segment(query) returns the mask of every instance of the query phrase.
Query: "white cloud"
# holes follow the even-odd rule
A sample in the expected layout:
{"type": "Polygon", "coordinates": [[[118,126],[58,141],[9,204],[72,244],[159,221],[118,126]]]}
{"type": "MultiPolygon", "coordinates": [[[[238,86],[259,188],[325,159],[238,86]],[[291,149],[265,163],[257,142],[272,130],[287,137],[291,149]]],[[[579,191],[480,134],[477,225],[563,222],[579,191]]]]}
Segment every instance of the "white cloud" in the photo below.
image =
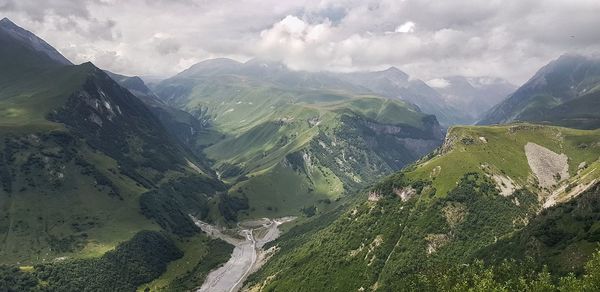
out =
{"type": "Polygon", "coordinates": [[[126,74],[153,75],[173,74],[200,60],[217,57],[231,57],[241,60],[257,57],[282,61],[294,68],[313,70],[336,70],[347,71],[385,68],[394,65],[423,80],[429,80],[449,75],[484,76],[504,77],[515,83],[523,82],[542,65],[566,52],[600,52],[600,35],[596,32],[600,24],[600,1],[580,0],[527,0],[513,1],[491,0],[487,1],[451,0],[444,1],[424,0],[399,1],[395,0],[226,0],[216,1],[194,0],[133,0],[125,1],[103,0],[17,0],[0,0],[0,13],[45,39],[76,63],[91,60],[101,67],[126,74]]]}
{"type": "Polygon", "coordinates": [[[395,29],[395,32],[400,33],[410,33],[414,32],[415,28],[415,23],[411,21],[409,21],[399,26],[395,29]]]}
{"type": "Polygon", "coordinates": [[[436,79],[432,79],[426,82],[430,87],[437,88],[445,88],[451,85],[450,81],[447,80],[442,78],[434,78],[436,79]]]}

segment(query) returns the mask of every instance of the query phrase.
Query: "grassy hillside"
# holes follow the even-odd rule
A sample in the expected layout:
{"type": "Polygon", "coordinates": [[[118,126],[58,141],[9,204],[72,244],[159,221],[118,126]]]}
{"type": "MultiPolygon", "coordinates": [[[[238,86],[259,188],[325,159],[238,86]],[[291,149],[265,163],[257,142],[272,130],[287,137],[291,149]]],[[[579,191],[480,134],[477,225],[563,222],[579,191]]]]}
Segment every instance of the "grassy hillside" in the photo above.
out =
{"type": "MultiPolygon", "coordinates": [[[[5,263],[46,261],[60,256],[73,254],[77,256],[98,255],[143,229],[157,229],[176,219],[141,212],[140,195],[153,196],[169,201],[174,209],[208,213],[208,200],[218,191],[224,191],[224,186],[192,164],[197,158],[180,147],[145,106],[131,94],[114,83],[102,72],[89,63],[79,66],[57,67],[51,71],[55,82],[45,82],[44,74],[35,75],[38,80],[11,84],[15,89],[2,91],[0,100],[15,114],[5,115],[0,119],[2,143],[2,207],[5,215],[2,219],[4,234],[2,241],[2,258],[5,263]],[[194,199],[168,195],[163,189],[180,184],[185,188],[195,187],[195,191],[190,194],[194,199]],[[46,105],[40,110],[34,100],[46,105]],[[27,87],[28,82],[35,83],[37,87],[27,87]]],[[[168,229],[173,231],[186,225],[193,229],[193,224],[183,212],[178,226],[168,229]]],[[[151,212],[172,213],[173,210],[145,208],[151,212]]]]}
{"type": "MultiPolygon", "coordinates": [[[[170,104],[186,110],[212,126],[220,135],[210,134],[207,138],[215,140],[203,150],[207,157],[215,162],[214,167],[222,179],[233,186],[230,190],[231,197],[248,198],[249,209],[241,215],[252,217],[269,217],[303,213],[306,209],[326,210],[341,196],[351,193],[382,176],[390,173],[415,160],[438,145],[441,133],[435,117],[425,115],[412,106],[401,101],[386,99],[374,96],[354,95],[342,90],[303,88],[291,85],[293,78],[282,80],[263,80],[256,76],[244,75],[244,71],[234,74],[212,75],[211,70],[203,69],[203,73],[186,71],[178,76],[165,81],[156,88],[157,93],[170,104]]],[[[200,141],[206,141],[205,137],[200,137],[200,141]]]]}
{"type": "MultiPolygon", "coordinates": [[[[306,291],[321,290],[338,291],[369,290],[386,291],[424,289],[445,283],[451,286],[461,282],[456,278],[469,272],[460,265],[472,265],[477,272],[485,267],[477,268],[477,259],[500,265],[505,258],[523,259],[525,255],[540,254],[527,267],[528,271],[540,271],[544,264],[551,265],[554,275],[559,276],[571,271],[581,272],[583,265],[593,252],[591,245],[598,241],[591,225],[595,217],[592,205],[598,193],[600,147],[597,143],[600,132],[524,124],[489,127],[457,127],[450,130],[444,144],[438,152],[396,174],[381,181],[365,195],[368,199],[345,212],[330,225],[308,236],[297,239],[282,238],[276,243],[281,249],[249,282],[250,286],[259,291],[306,291]],[[556,182],[550,186],[539,186],[545,180],[539,179],[528,162],[532,147],[528,142],[567,155],[565,168],[570,177],[555,178],[556,182]],[[561,246],[529,245],[532,234],[544,242],[561,234],[568,238],[561,246]],[[584,219],[573,221],[567,216],[559,214],[573,210],[572,203],[584,219]],[[564,222],[579,229],[563,228],[560,222],[564,222]],[[576,260],[562,261],[566,255],[576,260]],[[494,250],[506,251],[493,255],[494,250]],[[434,282],[442,278],[449,282],[434,282]],[[518,252],[529,248],[531,252],[518,252]],[[518,250],[515,244],[521,244],[518,250]]],[[[515,265],[512,272],[520,274],[515,265]]],[[[525,272],[518,276],[528,277],[525,272]]]]}
{"type": "Polygon", "coordinates": [[[205,145],[209,144],[213,139],[211,136],[219,134],[215,130],[208,127],[206,122],[199,119],[184,110],[178,109],[168,105],[157,97],[152,90],[148,88],[142,79],[136,76],[131,77],[117,74],[111,72],[105,71],[110,77],[133,94],[143,102],[158,119],[167,132],[171,135],[175,137],[178,141],[186,150],[191,152],[199,158],[195,160],[195,166],[201,169],[201,172],[212,174],[214,177],[214,172],[208,164],[206,159],[202,151],[205,145]]]}
{"type": "MultiPolygon", "coordinates": [[[[6,28],[4,19],[0,28],[0,68],[0,186],[0,264],[19,267],[34,276],[30,289],[80,291],[86,289],[132,290],[173,269],[167,264],[182,257],[189,260],[193,253],[185,243],[193,239],[198,248],[210,253],[227,250],[228,245],[222,242],[212,242],[202,235],[187,214],[193,214],[205,220],[218,220],[223,216],[218,205],[232,201],[225,194],[226,186],[213,175],[203,157],[197,156],[178,141],[143,102],[91,63],[73,66],[48,45],[30,33],[17,27],[6,28]]],[[[209,270],[226,259],[222,257],[196,259],[196,265],[209,270]]],[[[187,265],[188,277],[201,279],[206,271],[193,271],[194,265],[187,265]]],[[[28,290],[18,288],[22,283],[9,283],[7,289],[28,290]]],[[[169,283],[181,285],[190,281],[172,279],[169,283]]],[[[11,277],[20,272],[11,270],[11,277]]]]}
{"type": "Polygon", "coordinates": [[[424,112],[434,115],[444,127],[456,124],[469,124],[474,121],[465,108],[457,107],[446,100],[434,89],[421,80],[413,78],[393,66],[383,71],[367,72],[358,72],[342,74],[333,74],[336,76],[351,83],[364,87],[377,94],[383,96],[393,99],[401,99],[416,105],[424,112]]]}
{"type": "Polygon", "coordinates": [[[543,190],[538,186],[528,162],[525,151],[525,144],[534,143],[542,146],[556,153],[564,153],[568,158],[568,171],[570,176],[569,180],[561,180],[560,185],[566,185],[571,181],[579,181],[583,177],[587,177],[582,181],[589,182],[595,175],[595,169],[600,151],[599,146],[596,142],[600,134],[598,130],[590,131],[529,124],[512,124],[514,125],[482,127],[478,126],[470,127],[456,127],[449,130],[444,144],[438,154],[423,162],[415,165],[407,174],[411,179],[432,180],[432,184],[440,194],[444,194],[453,188],[460,177],[469,172],[476,172],[483,173],[512,181],[515,189],[526,188],[537,193],[548,195],[553,189],[543,190]],[[579,165],[583,163],[591,167],[580,172],[579,165]],[[591,176],[585,176],[589,172],[594,172],[591,176]]]}
{"type": "MultiPolygon", "coordinates": [[[[0,79],[0,104],[1,108],[0,113],[0,123],[5,127],[15,126],[36,125],[48,125],[52,123],[46,118],[50,111],[65,103],[69,95],[77,89],[86,77],[86,70],[85,66],[73,66],[68,68],[60,67],[54,67],[47,69],[39,69],[33,70],[24,74],[15,74],[5,78],[0,79]]],[[[1,70],[7,75],[6,70],[1,70]]]]}

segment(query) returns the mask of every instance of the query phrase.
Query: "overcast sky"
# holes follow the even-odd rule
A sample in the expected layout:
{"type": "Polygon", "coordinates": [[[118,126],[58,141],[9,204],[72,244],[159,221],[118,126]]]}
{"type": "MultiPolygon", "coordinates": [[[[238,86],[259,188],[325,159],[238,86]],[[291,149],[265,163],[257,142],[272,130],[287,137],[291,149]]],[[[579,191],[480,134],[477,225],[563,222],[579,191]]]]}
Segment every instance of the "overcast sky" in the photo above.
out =
{"type": "Polygon", "coordinates": [[[418,78],[426,80],[448,75],[483,76],[503,77],[516,84],[524,82],[541,66],[564,53],[571,52],[594,54],[600,51],[600,0],[455,0],[376,0],[372,1],[334,0],[271,0],[249,1],[203,0],[0,0],[0,16],[5,16],[46,40],[76,64],[90,60],[100,67],[124,74],[170,76],[201,60],[217,57],[229,57],[242,61],[255,57],[282,61],[293,69],[346,71],[382,69],[393,65],[418,78]]]}

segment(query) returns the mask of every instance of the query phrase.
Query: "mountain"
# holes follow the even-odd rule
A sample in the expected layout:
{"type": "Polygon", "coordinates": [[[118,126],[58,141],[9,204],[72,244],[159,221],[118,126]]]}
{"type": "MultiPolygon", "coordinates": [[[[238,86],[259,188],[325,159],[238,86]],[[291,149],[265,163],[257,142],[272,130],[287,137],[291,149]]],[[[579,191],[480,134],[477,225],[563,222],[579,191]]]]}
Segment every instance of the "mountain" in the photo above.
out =
{"type": "Polygon", "coordinates": [[[336,74],[332,74],[328,72],[319,72],[297,71],[290,70],[285,64],[261,59],[252,59],[244,63],[225,58],[218,58],[203,61],[194,65],[175,76],[177,79],[188,78],[193,79],[201,77],[234,75],[247,77],[249,81],[260,81],[287,88],[302,89],[317,89],[338,90],[357,93],[363,93],[368,92],[368,89],[341,79],[336,74]]]}
{"type": "Polygon", "coordinates": [[[358,72],[342,74],[334,74],[341,79],[351,83],[365,88],[379,95],[391,98],[396,98],[404,100],[417,105],[423,112],[435,115],[443,126],[447,127],[456,124],[469,124],[471,121],[468,116],[461,109],[450,104],[445,101],[442,95],[421,80],[417,79],[412,79],[409,75],[394,67],[391,67],[383,71],[365,72],[358,72]]]}
{"type": "MultiPolygon", "coordinates": [[[[0,242],[0,263],[23,266],[36,265],[28,268],[50,290],[82,291],[87,287],[104,287],[109,290],[130,290],[155,278],[169,268],[166,263],[181,259],[190,270],[200,263],[190,255],[188,242],[194,242],[197,247],[217,250],[229,248],[227,243],[210,241],[192,221],[188,214],[193,214],[208,220],[223,220],[219,210],[230,213],[228,197],[224,193],[227,187],[215,177],[204,158],[193,154],[170,133],[144,102],[92,64],[71,65],[45,42],[5,19],[0,27],[0,154],[0,201],[2,238],[0,242]]],[[[130,84],[136,93],[145,91],[134,79],[130,84]]],[[[218,265],[221,261],[215,259],[211,265],[218,265]]],[[[201,276],[191,272],[190,277],[201,276]]]]}
{"type": "Polygon", "coordinates": [[[441,143],[441,130],[434,116],[424,114],[412,105],[397,99],[388,99],[369,94],[356,94],[357,86],[326,74],[292,71],[280,64],[254,60],[242,63],[226,59],[215,59],[202,62],[157,85],[154,90],[167,104],[192,113],[195,117],[210,124],[220,134],[203,137],[202,141],[213,141],[208,145],[200,145],[209,159],[215,161],[214,167],[222,179],[234,186],[229,190],[232,197],[247,198],[249,203],[248,217],[269,217],[303,213],[309,210],[325,210],[336,204],[331,204],[382,176],[390,173],[417,159],[441,143]]]}
{"type": "Polygon", "coordinates": [[[549,275],[544,279],[543,265],[547,266],[554,277],[565,276],[570,272],[582,273],[585,262],[590,259],[599,241],[596,219],[598,212],[596,202],[600,196],[599,130],[591,131],[527,124],[513,124],[493,127],[454,127],[450,129],[443,145],[434,153],[399,172],[382,180],[364,194],[363,201],[348,207],[327,224],[307,229],[301,226],[290,231],[268,247],[277,250],[263,268],[248,281],[247,286],[255,291],[367,291],[421,291],[458,290],[474,287],[529,291],[543,282],[548,284],[544,290],[552,291],[549,275]]]}
{"type": "Polygon", "coordinates": [[[525,227],[509,237],[501,238],[495,243],[478,252],[480,256],[488,258],[492,262],[499,263],[506,258],[518,258],[529,257],[548,266],[553,270],[563,275],[572,272],[579,274],[583,273],[584,264],[590,255],[597,249],[600,238],[600,233],[597,228],[597,224],[600,214],[597,209],[600,202],[600,183],[595,183],[575,198],[563,204],[559,204],[544,210],[525,227]]]}
{"type": "MultiPolygon", "coordinates": [[[[72,63],[63,56],[55,49],[43,40],[39,38],[32,33],[18,26],[7,18],[3,18],[0,22],[0,32],[1,30],[0,40],[3,44],[2,55],[6,57],[6,53],[18,49],[23,50],[29,53],[31,60],[35,58],[38,63],[54,63],[64,65],[72,65],[72,63]]],[[[21,62],[25,60],[13,60],[21,62]]],[[[8,62],[5,65],[9,64],[14,65],[8,62]]],[[[9,60],[3,60],[4,62],[9,60]]]]}
{"type": "Polygon", "coordinates": [[[477,77],[450,76],[439,79],[434,79],[429,83],[437,83],[432,87],[441,94],[446,103],[451,105],[455,108],[460,109],[473,122],[479,120],[481,116],[494,106],[502,101],[510,94],[514,92],[517,88],[505,80],[499,78],[485,77],[477,77]]]}
{"type": "Polygon", "coordinates": [[[468,113],[446,101],[442,95],[421,80],[411,78],[409,75],[394,67],[381,71],[344,73],[322,72],[292,71],[285,64],[257,59],[253,59],[245,63],[241,63],[230,59],[219,58],[201,62],[178,74],[178,78],[183,78],[216,75],[240,75],[253,78],[260,76],[259,80],[282,87],[303,90],[308,88],[318,90],[335,90],[342,91],[356,95],[375,95],[393,99],[400,99],[415,105],[425,113],[435,115],[444,128],[456,124],[469,124],[475,121],[468,113]]]}
{"type": "Polygon", "coordinates": [[[140,77],[134,76],[131,77],[105,71],[112,79],[128,90],[145,103],[145,104],[159,120],[168,132],[178,138],[179,142],[196,155],[202,158],[198,162],[202,164],[203,171],[212,173],[213,172],[207,162],[201,150],[197,146],[202,144],[202,137],[210,136],[212,131],[205,121],[198,119],[188,112],[178,109],[168,105],[159,98],[145,83],[140,77]]]}
{"type": "Polygon", "coordinates": [[[600,126],[599,106],[600,72],[600,63],[598,59],[576,55],[563,55],[542,68],[528,81],[501,103],[494,107],[480,120],[478,124],[492,124],[516,121],[528,121],[566,126],[585,129],[594,129],[600,126]]]}

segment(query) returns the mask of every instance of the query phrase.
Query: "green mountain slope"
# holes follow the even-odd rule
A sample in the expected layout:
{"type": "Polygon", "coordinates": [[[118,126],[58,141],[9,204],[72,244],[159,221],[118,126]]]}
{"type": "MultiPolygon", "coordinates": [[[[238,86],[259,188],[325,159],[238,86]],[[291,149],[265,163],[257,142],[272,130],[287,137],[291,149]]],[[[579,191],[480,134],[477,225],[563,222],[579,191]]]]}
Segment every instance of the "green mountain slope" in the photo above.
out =
{"type": "Polygon", "coordinates": [[[436,153],[396,174],[381,181],[366,194],[367,200],[350,208],[331,224],[308,236],[295,239],[282,238],[273,244],[280,249],[263,268],[249,280],[248,285],[259,291],[312,291],[317,290],[340,291],[370,290],[383,291],[417,290],[452,281],[450,271],[463,269],[479,258],[492,263],[507,257],[521,260],[524,255],[538,253],[542,255],[532,261],[529,272],[540,270],[543,264],[548,264],[559,275],[571,271],[578,272],[594,250],[590,245],[598,241],[591,225],[596,211],[589,205],[590,197],[598,198],[597,186],[600,181],[600,146],[597,142],[600,136],[600,132],[524,124],[493,127],[457,127],[450,129],[444,144],[436,153]],[[539,240],[555,236],[547,225],[563,227],[560,222],[578,227],[580,231],[564,226],[566,241],[559,246],[529,245],[522,238],[532,234],[542,236],[539,240]],[[570,218],[555,214],[572,208],[568,204],[583,205],[577,213],[586,218],[580,223],[573,223],[570,218]],[[532,249],[530,254],[512,250],[513,243],[524,244],[522,249],[532,249]],[[559,259],[568,255],[579,260],[566,261],[552,260],[552,255],[559,259]],[[546,172],[559,167],[561,173],[546,172]],[[501,248],[507,252],[490,253],[501,248]],[[549,255],[550,260],[543,259],[543,255],[549,255]]]}
{"type": "Polygon", "coordinates": [[[585,94],[575,99],[570,100],[552,108],[538,111],[524,116],[524,119],[534,122],[559,125],[569,127],[585,129],[595,129],[600,128],[600,91],[595,91],[589,94],[585,94]]]}
{"type": "MultiPolygon", "coordinates": [[[[218,205],[227,203],[226,186],[214,176],[203,157],[195,155],[166,130],[162,123],[142,101],[90,63],[74,66],[53,55],[56,51],[40,39],[19,27],[20,34],[14,36],[15,25],[4,19],[0,26],[0,143],[0,247],[0,264],[21,266],[35,276],[34,286],[52,291],[63,289],[77,291],[94,287],[113,287],[118,290],[132,290],[165,272],[172,273],[182,267],[179,258],[190,271],[187,276],[201,281],[207,271],[227,259],[222,256],[211,259],[193,252],[198,248],[210,253],[228,249],[228,243],[208,240],[188,217],[190,213],[208,220],[222,220],[218,205]],[[42,50],[30,44],[43,44],[42,50]]],[[[166,279],[177,285],[183,285],[186,279],[166,279]]]]}
{"type": "Polygon", "coordinates": [[[474,121],[468,112],[447,102],[438,91],[430,87],[422,80],[414,79],[407,74],[394,67],[382,71],[368,72],[359,72],[334,75],[346,81],[363,87],[379,95],[394,99],[401,99],[416,105],[424,112],[435,115],[442,125],[446,127],[457,124],[470,124],[474,121]]]}
{"type": "Polygon", "coordinates": [[[518,259],[527,256],[547,265],[551,270],[564,274],[571,272],[579,273],[583,272],[583,264],[587,261],[590,254],[597,249],[600,238],[599,220],[600,213],[598,209],[600,205],[600,184],[597,183],[572,200],[544,210],[525,227],[514,234],[501,240],[487,248],[483,249],[478,253],[483,257],[493,260],[498,261],[504,258],[513,258],[518,259]]]}
{"type": "Polygon", "coordinates": [[[481,120],[478,124],[494,124],[515,121],[530,121],[586,129],[594,129],[600,126],[598,95],[597,91],[600,87],[600,60],[576,55],[564,55],[541,69],[527,82],[505,100],[490,110],[481,120]]]}
{"type": "MultiPolygon", "coordinates": [[[[243,64],[229,59],[221,58],[217,59],[204,61],[191,67],[178,75],[178,79],[186,78],[190,79],[220,75],[241,75],[256,81],[257,80],[288,89],[295,89],[334,90],[348,92],[357,95],[376,95],[392,99],[399,99],[418,106],[425,113],[435,115],[444,128],[456,124],[469,124],[475,121],[470,109],[462,108],[447,100],[436,90],[430,87],[421,80],[415,79],[394,67],[382,71],[346,73],[293,71],[288,69],[284,64],[257,59],[251,60],[243,64]]],[[[168,86],[169,80],[160,85],[161,97],[170,98],[172,94],[189,94],[190,86],[178,86],[174,83],[168,86]],[[168,91],[162,91],[166,87],[171,87],[168,91]]],[[[491,97],[483,96],[479,99],[484,103],[491,97]]],[[[461,93],[461,96],[455,98],[468,98],[461,93]]]]}
{"type": "Polygon", "coordinates": [[[302,72],[295,72],[270,64],[253,61],[243,64],[225,60],[211,60],[194,66],[178,75],[159,84],[155,89],[158,95],[168,103],[190,112],[196,117],[211,124],[220,135],[210,135],[202,141],[214,140],[203,152],[215,162],[214,166],[221,178],[232,184],[230,195],[234,197],[247,198],[249,202],[248,216],[273,216],[299,214],[303,209],[327,209],[330,202],[404,166],[439,145],[442,134],[435,118],[422,113],[412,106],[401,101],[351,93],[353,86],[335,79],[319,79],[302,72]]]}
{"type": "Polygon", "coordinates": [[[7,18],[3,18],[0,22],[0,40],[3,45],[0,52],[3,63],[3,73],[9,73],[16,71],[27,70],[29,66],[43,67],[47,66],[66,65],[72,65],[72,63],[63,56],[50,45],[30,32],[16,25],[7,18]],[[6,58],[17,54],[22,58],[6,58]]]}
{"type": "Polygon", "coordinates": [[[149,88],[146,85],[142,79],[136,76],[131,77],[117,74],[111,72],[105,71],[112,79],[128,90],[141,100],[159,120],[168,133],[174,136],[179,140],[180,144],[200,158],[195,165],[201,168],[203,172],[214,174],[214,172],[208,164],[201,147],[196,146],[203,145],[205,137],[215,135],[214,130],[209,127],[206,122],[199,119],[187,112],[168,105],[164,102],[149,88]]]}

